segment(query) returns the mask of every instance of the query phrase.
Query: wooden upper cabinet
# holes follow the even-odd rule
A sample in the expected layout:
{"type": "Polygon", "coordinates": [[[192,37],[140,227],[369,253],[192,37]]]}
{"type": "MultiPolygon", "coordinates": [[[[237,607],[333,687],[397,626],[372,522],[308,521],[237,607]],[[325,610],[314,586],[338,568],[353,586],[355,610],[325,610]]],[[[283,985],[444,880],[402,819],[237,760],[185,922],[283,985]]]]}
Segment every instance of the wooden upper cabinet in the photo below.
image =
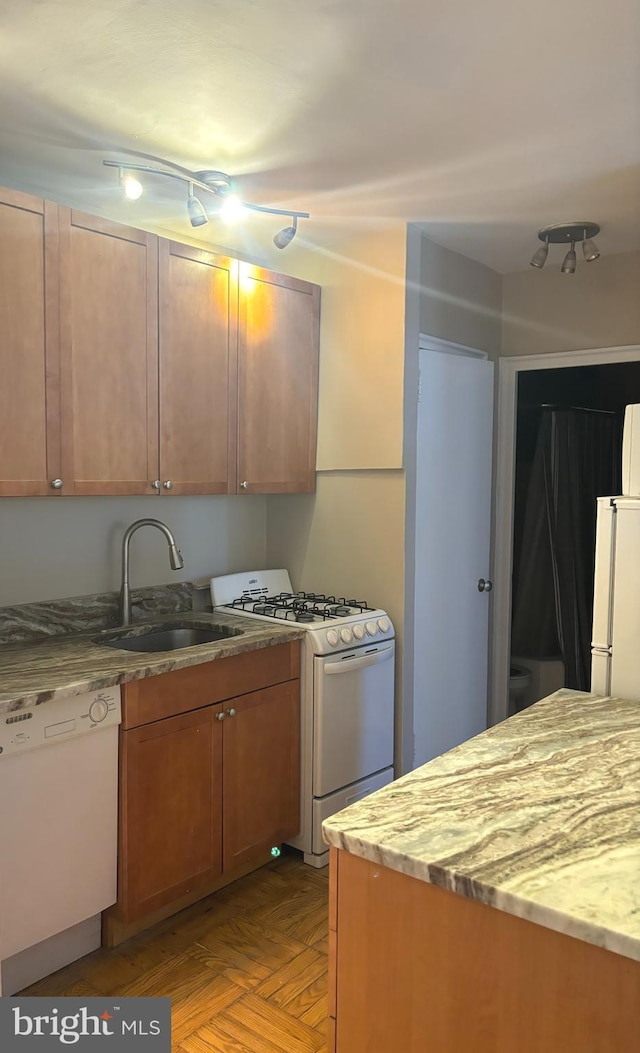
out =
{"type": "Polygon", "coordinates": [[[228,871],[245,864],[298,833],[300,824],[300,690],[299,681],[295,680],[233,699],[223,705],[225,713],[223,740],[223,870],[228,871]]]}
{"type": "Polygon", "coordinates": [[[158,464],[158,415],[157,336],[158,331],[157,236],[61,207],[59,228],[60,248],[60,324],[62,395],[62,474],[64,494],[153,494],[158,464]]]}
{"type": "Polygon", "coordinates": [[[60,492],[50,484],[60,476],[60,422],[58,336],[58,261],[57,206],[26,194],[9,190],[0,190],[0,470],[0,495],[42,495],[60,492]]]}
{"type": "Polygon", "coordinates": [[[319,323],[319,287],[240,262],[239,267],[238,349],[238,483],[240,492],[273,493],[305,492],[315,489],[319,323]]]}
{"type": "Polygon", "coordinates": [[[235,492],[236,365],[237,261],[161,238],[159,242],[159,404],[160,476],[163,493],[216,494],[235,492]]]}

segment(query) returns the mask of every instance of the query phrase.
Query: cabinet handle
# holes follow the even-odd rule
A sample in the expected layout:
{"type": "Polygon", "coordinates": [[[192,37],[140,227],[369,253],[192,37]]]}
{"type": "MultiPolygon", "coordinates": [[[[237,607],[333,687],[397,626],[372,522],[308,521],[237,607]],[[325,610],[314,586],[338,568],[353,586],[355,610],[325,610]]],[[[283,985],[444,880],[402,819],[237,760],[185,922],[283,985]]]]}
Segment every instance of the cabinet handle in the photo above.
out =
{"type": "Polygon", "coordinates": [[[52,480],[50,484],[53,489],[61,489],[63,485],[63,483],[62,479],[57,478],[52,480]]]}
{"type": "Polygon", "coordinates": [[[240,487],[243,489],[248,489],[249,484],[248,481],[243,481],[240,483],[240,487]]]}
{"type": "Polygon", "coordinates": [[[236,715],[236,711],[234,708],[230,708],[227,712],[227,713],[229,717],[233,717],[236,715]]]}
{"type": "Polygon", "coordinates": [[[225,712],[221,712],[216,715],[216,719],[219,721],[223,721],[226,717],[227,714],[225,712]]]}
{"type": "Polygon", "coordinates": [[[166,490],[170,490],[173,488],[173,484],[171,480],[167,480],[163,482],[163,486],[166,490]]]}
{"type": "Polygon", "coordinates": [[[151,484],[152,488],[156,489],[155,490],[159,491],[161,486],[160,480],[156,479],[151,484]]]}

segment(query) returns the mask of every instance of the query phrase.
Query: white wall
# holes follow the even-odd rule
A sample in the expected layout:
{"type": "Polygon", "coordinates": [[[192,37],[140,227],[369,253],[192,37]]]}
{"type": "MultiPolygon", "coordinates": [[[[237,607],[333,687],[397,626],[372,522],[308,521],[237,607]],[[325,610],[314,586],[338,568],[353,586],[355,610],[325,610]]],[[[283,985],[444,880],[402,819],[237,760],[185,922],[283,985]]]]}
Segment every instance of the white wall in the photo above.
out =
{"type": "Polygon", "coordinates": [[[263,566],[266,558],[266,498],[258,496],[172,497],[167,499],[151,497],[88,498],[0,498],[0,606],[114,590],[119,587],[121,542],[124,529],[138,518],[151,517],[164,521],[173,531],[184,558],[184,570],[175,573],[170,569],[166,542],[160,532],[148,527],[137,533],[131,544],[131,586],[158,584],[241,570],[249,566],[263,566]]]}
{"type": "Polygon", "coordinates": [[[530,268],[526,271],[503,276],[502,356],[534,354],[613,346],[640,344],[640,251],[603,257],[588,264],[578,259],[576,272],[571,275],[562,275],[559,265],[547,265],[541,270],[530,268]]]}

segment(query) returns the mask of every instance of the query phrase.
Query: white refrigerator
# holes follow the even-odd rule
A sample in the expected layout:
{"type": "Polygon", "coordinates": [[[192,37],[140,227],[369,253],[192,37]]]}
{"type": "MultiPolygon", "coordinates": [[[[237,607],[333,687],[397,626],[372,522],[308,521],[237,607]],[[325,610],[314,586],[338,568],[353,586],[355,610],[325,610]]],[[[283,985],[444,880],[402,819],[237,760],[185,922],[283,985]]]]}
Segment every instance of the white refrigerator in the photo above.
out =
{"type": "Polygon", "coordinates": [[[640,496],[623,496],[598,498],[595,564],[594,605],[592,644],[592,692],[640,701],[640,496]]]}

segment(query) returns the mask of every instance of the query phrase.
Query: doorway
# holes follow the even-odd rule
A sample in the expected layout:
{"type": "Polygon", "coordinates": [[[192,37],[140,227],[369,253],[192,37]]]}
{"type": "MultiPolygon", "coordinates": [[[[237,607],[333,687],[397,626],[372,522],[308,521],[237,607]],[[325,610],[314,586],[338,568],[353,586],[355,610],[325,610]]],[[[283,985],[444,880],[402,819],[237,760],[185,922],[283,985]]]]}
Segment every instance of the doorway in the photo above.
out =
{"type": "Polygon", "coordinates": [[[564,685],[581,690],[589,690],[589,656],[595,527],[595,496],[618,491],[622,416],[626,404],[640,401],[640,347],[608,349],[502,360],[500,368],[495,539],[494,554],[495,605],[493,613],[492,680],[489,719],[492,724],[564,685]],[[542,463],[546,463],[546,491],[551,477],[558,489],[546,504],[542,463]],[[574,469],[581,462],[580,474],[574,469]]]}

